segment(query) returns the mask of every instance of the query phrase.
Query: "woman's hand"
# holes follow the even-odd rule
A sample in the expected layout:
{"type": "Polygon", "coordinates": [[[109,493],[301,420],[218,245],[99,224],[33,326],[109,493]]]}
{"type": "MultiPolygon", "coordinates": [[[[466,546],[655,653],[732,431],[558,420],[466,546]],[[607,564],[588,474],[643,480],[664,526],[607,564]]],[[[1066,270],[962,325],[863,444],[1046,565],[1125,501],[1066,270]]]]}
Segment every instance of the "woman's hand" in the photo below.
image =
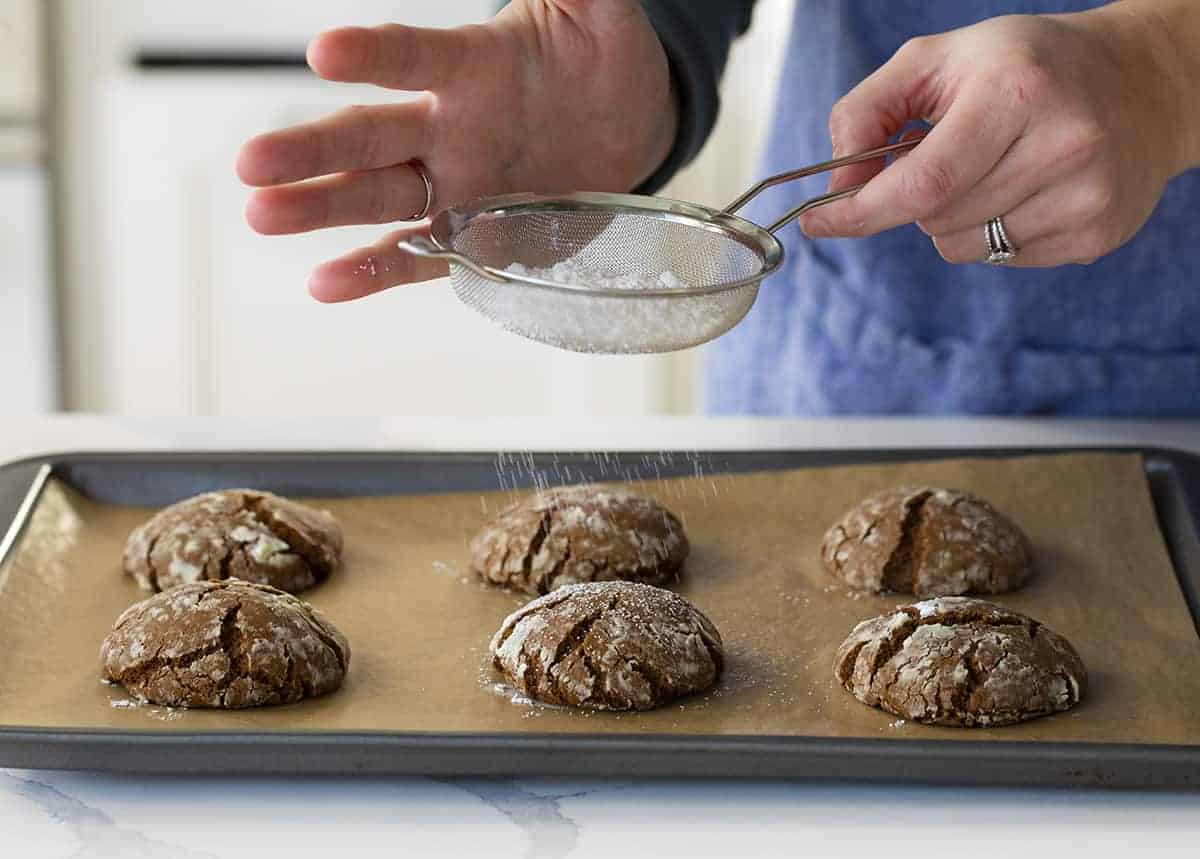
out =
{"type": "MultiPolygon", "coordinates": [[[[386,223],[409,219],[425,205],[425,184],[408,161],[422,161],[434,185],[434,211],[477,197],[514,191],[628,190],[649,176],[669,154],[679,121],[666,55],[636,0],[515,0],[488,24],[444,30],[398,26],[338,29],[318,36],[308,47],[309,64],[322,78],[427,93],[419,98],[385,106],[351,107],[319,121],[259,136],[243,145],[236,167],[243,182],[260,188],[250,198],[246,215],[253,229],[266,234],[294,233],[341,225],[386,223]]],[[[415,258],[396,249],[396,240],[428,228],[412,227],[390,233],[375,244],[319,266],[310,279],[310,292],[321,301],[351,300],[394,285],[444,276],[445,264],[415,258]]]]}
{"type": "Polygon", "coordinates": [[[1126,243],[1148,219],[1170,178],[1191,166],[1190,109],[1164,41],[1162,22],[1142,13],[1154,4],[1115,4],[1090,12],[1060,16],[1008,16],[945,34],[913,40],[835,106],[829,123],[836,156],[880,146],[911,120],[926,118],[935,126],[914,150],[884,170],[880,163],[845,168],[834,176],[830,187],[838,189],[871,180],[855,197],[814,210],[800,222],[808,235],[860,237],[915,221],[949,263],[979,262],[986,256],[984,223],[1001,215],[1009,239],[1021,250],[1013,265],[1042,266],[1091,262],[1126,243]]]}

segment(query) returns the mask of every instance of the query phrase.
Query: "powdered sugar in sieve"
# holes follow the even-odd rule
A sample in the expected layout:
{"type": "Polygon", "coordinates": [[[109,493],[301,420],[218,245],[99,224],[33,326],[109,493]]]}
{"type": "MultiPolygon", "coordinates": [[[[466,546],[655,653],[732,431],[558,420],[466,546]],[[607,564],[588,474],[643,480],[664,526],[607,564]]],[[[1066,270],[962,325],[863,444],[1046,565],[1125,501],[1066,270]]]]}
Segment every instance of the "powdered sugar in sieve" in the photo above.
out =
{"type": "Polygon", "coordinates": [[[689,286],[672,271],[663,271],[655,277],[639,273],[630,274],[593,268],[573,259],[567,259],[547,268],[528,267],[519,263],[513,263],[504,269],[504,273],[566,285],[577,285],[599,290],[610,289],[635,290],[683,289],[689,286]]]}
{"type": "Polygon", "coordinates": [[[463,301],[509,331],[559,348],[586,353],[630,354],[664,351],[689,347],[710,340],[718,327],[723,329],[740,319],[753,302],[757,285],[736,293],[654,294],[689,288],[676,273],[667,270],[656,275],[599,271],[569,259],[543,269],[514,263],[502,270],[507,274],[556,285],[586,287],[565,297],[562,293],[549,290],[498,286],[469,277],[455,280],[455,287],[463,301]]]}
{"type": "Polygon", "coordinates": [[[662,352],[691,347],[720,335],[742,319],[754,301],[761,281],[781,265],[784,250],[775,233],[811,208],[853,195],[861,184],[808,199],[765,228],[735,215],[746,203],[767,188],[851,164],[880,159],[918,144],[915,138],[765,178],[722,210],[685,202],[633,194],[582,192],[554,195],[517,193],[479,199],[440,212],[431,224],[429,237],[410,236],[397,244],[414,255],[449,261],[455,293],[463,302],[506,329],[538,341],[576,351],[610,353],[662,352]]]}

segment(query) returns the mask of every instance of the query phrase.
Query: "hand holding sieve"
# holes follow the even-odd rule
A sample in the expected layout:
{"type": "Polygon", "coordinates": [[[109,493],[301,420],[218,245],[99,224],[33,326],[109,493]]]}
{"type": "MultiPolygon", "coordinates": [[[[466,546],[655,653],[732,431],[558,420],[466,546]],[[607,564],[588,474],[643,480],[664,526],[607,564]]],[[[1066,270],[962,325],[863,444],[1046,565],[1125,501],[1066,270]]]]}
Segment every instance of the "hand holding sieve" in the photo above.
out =
{"type": "Polygon", "coordinates": [[[910,149],[920,141],[912,139],[768,177],[755,185],[722,210],[653,196],[584,192],[561,195],[513,194],[485,198],[442,211],[431,224],[431,240],[416,236],[398,244],[407,253],[449,261],[454,292],[460,300],[505,329],[534,340],[574,351],[619,354],[665,352],[698,345],[724,333],[744,317],[756,298],[761,280],[779,268],[785,251],[774,233],[809,210],[857,194],[863,184],[813,197],[764,228],[735,214],[766,188],[910,149]],[[637,286],[611,286],[615,272],[637,286]],[[555,265],[570,276],[553,280],[555,265]]]}

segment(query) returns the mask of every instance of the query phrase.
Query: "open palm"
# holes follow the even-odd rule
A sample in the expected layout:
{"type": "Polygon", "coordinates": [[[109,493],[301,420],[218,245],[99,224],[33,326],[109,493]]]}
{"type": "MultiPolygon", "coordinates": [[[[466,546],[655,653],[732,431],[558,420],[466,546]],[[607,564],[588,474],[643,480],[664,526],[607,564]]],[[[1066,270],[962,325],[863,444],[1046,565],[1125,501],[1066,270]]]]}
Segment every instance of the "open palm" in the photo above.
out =
{"type": "MultiPolygon", "coordinates": [[[[422,161],[434,183],[434,211],[480,196],[517,191],[628,190],[650,175],[666,156],[674,138],[677,116],[666,55],[636,0],[515,0],[487,24],[440,30],[393,25],[332,30],[319,36],[309,45],[308,64],[323,78],[423,93],[420,97],[388,105],[351,107],[315,122],[267,133],[245,143],[236,165],[242,181],[257,188],[246,207],[249,224],[263,234],[285,234],[353,224],[381,224],[410,219],[425,206],[424,182],[409,162],[422,161]]],[[[445,264],[411,257],[395,248],[396,241],[425,228],[411,225],[315,269],[309,286],[313,296],[322,301],[347,301],[399,284],[443,276],[445,264]]]]}

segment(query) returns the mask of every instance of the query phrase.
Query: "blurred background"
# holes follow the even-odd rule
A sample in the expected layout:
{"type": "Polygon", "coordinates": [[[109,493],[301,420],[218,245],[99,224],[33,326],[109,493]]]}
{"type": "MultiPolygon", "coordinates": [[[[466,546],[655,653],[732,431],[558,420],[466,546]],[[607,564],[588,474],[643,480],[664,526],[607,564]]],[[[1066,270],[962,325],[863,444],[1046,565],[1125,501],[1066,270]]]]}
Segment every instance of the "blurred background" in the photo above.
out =
{"type": "MultiPolygon", "coordinates": [[[[347,0],[299,3],[286,0],[0,0],[0,324],[0,414],[62,410],[141,414],[326,415],[632,415],[694,412],[698,405],[696,352],[640,357],[582,356],[551,349],[502,332],[457,303],[444,281],[409,287],[346,305],[322,306],[308,298],[304,283],[313,264],[375,239],[385,228],[346,228],[292,237],[260,237],[247,228],[241,215],[247,194],[233,174],[234,155],[241,141],[258,132],[319,117],[346,105],[396,99],[395,93],[319,81],[302,63],[309,37],[330,26],[398,21],[415,25],[448,26],[485,19],[495,0],[347,0]]],[[[702,155],[662,194],[722,206],[752,182],[771,110],[792,0],[760,0],[752,32],[736,47],[725,77],[722,120],[702,155]]]]}

